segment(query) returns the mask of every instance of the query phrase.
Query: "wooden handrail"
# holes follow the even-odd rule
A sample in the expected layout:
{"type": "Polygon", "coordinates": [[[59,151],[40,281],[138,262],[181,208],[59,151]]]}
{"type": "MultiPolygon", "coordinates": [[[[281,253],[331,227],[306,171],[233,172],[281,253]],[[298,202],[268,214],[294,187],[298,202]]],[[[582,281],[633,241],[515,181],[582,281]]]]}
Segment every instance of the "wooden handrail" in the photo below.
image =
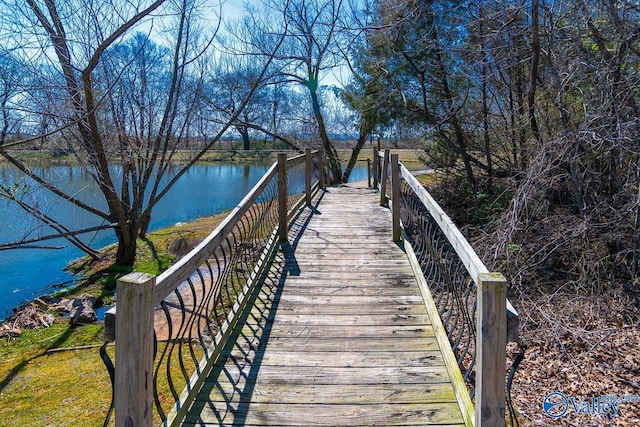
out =
{"type": "MultiPolygon", "coordinates": [[[[490,272],[455,224],[447,214],[419,182],[411,172],[400,162],[401,176],[407,183],[429,211],[431,215],[437,223],[458,255],[474,281],[477,285],[480,274],[490,272]]],[[[508,300],[506,308],[509,317],[517,319],[518,313],[508,300]]],[[[509,330],[509,336],[512,336],[512,327],[509,330]]]]}
{"type": "Polygon", "coordinates": [[[269,182],[275,175],[277,171],[277,164],[274,163],[253,188],[217,227],[199,244],[192,250],[172,266],[158,276],[154,294],[154,305],[160,304],[167,296],[173,292],[178,285],[188,278],[191,273],[206,261],[207,257],[220,245],[239,220],[241,219],[251,206],[258,198],[269,182]]]}
{"type": "Polygon", "coordinates": [[[144,427],[151,425],[153,397],[152,387],[154,334],[153,309],[204,264],[219,247],[229,240],[229,235],[248,212],[275,177],[279,177],[279,209],[283,214],[271,235],[247,283],[239,294],[229,315],[210,348],[206,349],[203,358],[165,422],[167,426],[179,423],[186,407],[190,405],[194,397],[193,391],[199,388],[205,380],[201,377],[206,374],[219,354],[242,310],[248,301],[248,297],[276,245],[278,237],[286,236],[289,221],[300,208],[311,201],[311,194],[321,187],[324,174],[319,170],[318,181],[313,185],[310,176],[313,172],[310,156],[318,156],[318,163],[322,169],[321,152],[307,150],[305,154],[288,159],[285,154],[279,156],[279,162],[273,165],[253,188],[210,235],[180,260],[157,278],[139,273],[132,273],[118,280],[117,288],[118,304],[117,317],[115,307],[108,312],[105,322],[115,326],[115,331],[105,331],[105,337],[116,336],[116,367],[114,375],[114,403],[116,414],[116,426],[134,425],[144,427]],[[305,195],[292,207],[287,210],[287,168],[305,163],[305,195]]]}
{"type": "MultiPolygon", "coordinates": [[[[476,400],[474,420],[475,426],[504,426],[505,418],[505,370],[507,337],[517,340],[518,314],[507,299],[507,282],[502,274],[489,272],[474,250],[450,218],[428,192],[408,170],[398,161],[398,157],[395,153],[391,158],[391,202],[394,241],[399,240],[400,228],[400,178],[404,180],[425,207],[455,251],[477,288],[476,351],[476,400]]],[[[380,153],[374,149],[374,182],[378,175],[375,170],[380,155],[385,160],[380,175],[380,203],[387,202],[386,187],[389,150],[380,153]]],[[[469,402],[468,396],[461,395],[467,391],[460,387],[455,390],[461,402],[469,402]]],[[[459,369],[457,365],[451,369],[459,369]]],[[[468,404],[461,403],[461,407],[468,404]]]]}

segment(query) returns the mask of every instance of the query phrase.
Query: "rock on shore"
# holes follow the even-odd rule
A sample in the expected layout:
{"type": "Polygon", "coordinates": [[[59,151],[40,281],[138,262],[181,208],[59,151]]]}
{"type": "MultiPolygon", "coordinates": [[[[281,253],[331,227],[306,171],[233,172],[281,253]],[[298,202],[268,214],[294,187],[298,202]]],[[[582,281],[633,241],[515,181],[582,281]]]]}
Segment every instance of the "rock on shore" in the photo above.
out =
{"type": "Polygon", "coordinates": [[[88,294],[83,294],[76,297],[70,298],[57,299],[47,295],[37,298],[30,302],[22,304],[14,309],[14,314],[3,321],[0,325],[0,338],[14,338],[18,336],[26,329],[35,329],[43,327],[49,327],[59,318],[68,314],[69,320],[72,325],[81,325],[93,323],[97,321],[97,315],[95,309],[96,297],[88,294]],[[57,317],[52,313],[57,313],[57,317]]]}

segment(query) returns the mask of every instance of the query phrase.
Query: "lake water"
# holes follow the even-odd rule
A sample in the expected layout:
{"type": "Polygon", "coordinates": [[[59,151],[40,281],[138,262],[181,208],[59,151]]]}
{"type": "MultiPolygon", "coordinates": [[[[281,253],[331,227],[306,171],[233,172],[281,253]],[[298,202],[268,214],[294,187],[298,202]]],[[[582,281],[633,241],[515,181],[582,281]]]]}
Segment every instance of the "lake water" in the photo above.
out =
{"type": "MultiPolygon", "coordinates": [[[[206,216],[214,215],[234,207],[271,166],[263,165],[218,164],[214,165],[197,165],[191,168],[175,185],[153,210],[150,231],[206,216]]],[[[38,245],[64,246],[64,249],[16,249],[0,251],[0,320],[11,313],[11,309],[22,302],[50,292],[61,285],[70,285],[76,278],[64,272],[65,266],[72,260],[82,256],[82,252],[63,239],[39,242],[38,245]]],[[[48,166],[38,171],[78,198],[97,206],[104,207],[105,203],[92,181],[81,168],[72,166],[48,166]]],[[[38,227],[37,223],[13,203],[0,199],[0,244],[32,237],[55,234],[51,229],[38,227]]],[[[100,220],[41,190],[35,196],[43,210],[49,215],[77,229],[101,224],[100,220]]],[[[83,235],[83,241],[90,242],[92,247],[101,248],[116,241],[112,230],[83,235]]],[[[13,185],[19,175],[12,167],[0,164],[0,184],[13,185]]],[[[366,179],[366,167],[356,167],[351,175],[351,180],[366,179]]]]}

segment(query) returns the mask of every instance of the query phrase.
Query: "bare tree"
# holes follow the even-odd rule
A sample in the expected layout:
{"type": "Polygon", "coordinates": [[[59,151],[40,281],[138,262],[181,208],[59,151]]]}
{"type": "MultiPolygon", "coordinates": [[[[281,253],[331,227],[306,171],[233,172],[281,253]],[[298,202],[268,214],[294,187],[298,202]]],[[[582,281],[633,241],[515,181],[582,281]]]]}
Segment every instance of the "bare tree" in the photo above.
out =
{"type": "Polygon", "coordinates": [[[14,97],[20,92],[23,84],[24,76],[20,71],[20,66],[10,52],[0,51],[0,147],[5,145],[9,136],[19,131],[19,116],[17,113],[17,108],[14,97]]]}
{"type": "MultiPolygon", "coordinates": [[[[113,225],[118,242],[116,263],[130,265],[135,261],[137,237],[146,234],[153,208],[183,174],[211,148],[242,112],[268,68],[269,59],[257,75],[254,86],[239,103],[233,115],[195,148],[189,143],[200,135],[194,135],[199,82],[204,78],[201,69],[210,58],[217,26],[208,24],[206,32],[201,22],[206,4],[195,0],[168,2],[161,0],[118,1],[108,2],[27,0],[26,4],[11,0],[4,0],[3,9],[13,13],[0,29],[5,37],[9,33],[29,33],[28,37],[17,41],[21,54],[33,64],[31,72],[35,74],[36,63],[52,64],[57,71],[59,87],[63,88],[69,113],[60,119],[64,124],[55,132],[67,134],[66,141],[72,141],[77,160],[91,174],[106,202],[107,210],[89,205],[53,184],[33,170],[17,155],[5,146],[0,149],[0,155],[41,186],[57,196],[113,225]],[[144,62],[156,54],[162,56],[167,64],[163,81],[153,85],[150,80],[154,78],[153,64],[144,62]],[[146,37],[136,36],[128,41],[129,34],[143,25],[164,41],[165,48],[156,48],[146,37]],[[173,160],[179,152],[186,152],[180,167],[175,167],[173,160]],[[117,48],[128,47],[128,53],[118,55],[117,48]],[[116,172],[112,166],[115,162],[121,166],[116,172]],[[34,45],[38,50],[34,56],[34,45]]],[[[281,46],[277,41],[272,47],[276,50],[281,46]]]]}
{"type": "Polygon", "coordinates": [[[340,66],[342,59],[337,45],[343,42],[342,33],[343,29],[339,26],[340,16],[344,10],[343,0],[331,0],[320,2],[308,0],[271,0],[264,3],[260,11],[250,9],[248,18],[243,22],[246,31],[265,37],[269,34],[281,34],[285,37],[283,45],[274,58],[274,62],[279,70],[279,75],[274,78],[278,85],[292,83],[304,89],[308,95],[316,128],[330,168],[333,182],[341,182],[342,176],[341,166],[336,150],[329,137],[322,109],[320,94],[321,81],[332,70],[340,66]]]}
{"type": "MultiPolygon", "coordinates": [[[[250,57],[243,54],[235,54],[224,59],[223,63],[219,64],[205,83],[203,98],[207,108],[211,110],[211,117],[224,121],[235,113],[239,105],[241,105],[247,94],[255,86],[257,78],[261,71],[253,62],[250,57]]],[[[273,131],[268,130],[269,126],[277,127],[277,120],[273,116],[278,113],[279,105],[282,101],[282,96],[275,97],[274,95],[282,93],[282,88],[277,92],[271,89],[276,87],[269,84],[269,79],[264,79],[240,114],[232,125],[242,138],[244,150],[251,150],[250,134],[254,132],[272,135],[294,149],[299,149],[293,142],[273,131]]]]}

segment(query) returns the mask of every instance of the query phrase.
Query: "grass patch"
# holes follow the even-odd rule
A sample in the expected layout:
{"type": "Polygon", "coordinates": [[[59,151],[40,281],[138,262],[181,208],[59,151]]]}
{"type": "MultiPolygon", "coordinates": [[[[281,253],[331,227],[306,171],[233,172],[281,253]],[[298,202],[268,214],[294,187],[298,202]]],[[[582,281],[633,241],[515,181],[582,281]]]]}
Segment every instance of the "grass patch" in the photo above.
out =
{"type": "Polygon", "coordinates": [[[49,329],[27,330],[16,340],[0,340],[0,426],[78,426],[101,425],[110,403],[110,383],[107,372],[99,356],[97,347],[85,349],[48,353],[50,349],[67,348],[85,346],[96,346],[101,344],[102,325],[92,325],[81,327],[71,327],[67,321],[53,324],[49,329]]]}
{"type": "MultiPolygon", "coordinates": [[[[60,318],[49,328],[25,330],[17,339],[0,339],[0,427],[21,426],[95,426],[102,425],[111,401],[111,386],[108,374],[99,355],[99,347],[102,343],[103,325],[97,324],[73,328],[65,318],[60,318]],[[91,348],[49,352],[53,349],[66,349],[86,346],[91,348]]],[[[58,292],[57,296],[68,296],[81,293],[89,293],[97,296],[102,303],[110,304],[115,288],[115,283],[118,278],[134,270],[157,274],[169,267],[176,258],[168,252],[169,243],[182,238],[192,241],[204,239],[227,216],[227,212],[216,216],[202,219],[154,232],[138,242],[138,260],[134,267],[118,267],[113,264],[115,246],[105,249],[106,256],[99,262],[90,262],[86,259],[77,260],[70,268],[76,273],[83,275],[77,286],[58,292]]],[[[168,388],[161,386],[161,394],[169,395],[168,388]]],[[[109,353],[114,359],[114,347],[110,346],[109,353]]]]}
{"type": "MultiPolygon", "coordinates": [[[[399,158],[399,161],[403,163],[408,170],[416,170],[425,169],[425,165],[421,158],[423,150],[415,149],[398,149],[390,148],[392,154],[398,154],[399,158]]],[[[362,149],[357,160],[359,164],[365,163],[369,160],[373,159],[373,149],[368,146],[362,149]]],[[[339,158],[345,167],[351,155],[352,149],[338,149],[337,152],[339,158]]]]}
{"type": "Polygon", "coordinates": [[[226,217],[230,212],[226,211],[218,215],[199,219],[192,222],[177,225],[150,233],[143,239],[138,239],[137,250],[137,260],[133,267],[129,266],[119,266],[114,263],[116,247],[113,245],[103,250],[104,256],[100,261],[93,261],[86,257],[73,261],[68,267],[69,271],[81,277],[77,284],[55,293],[55,297],[66,297],[86,293],[96,296],[98,304],[107,305],[112,303],[117,279],[133,271],[158,275],[171,266],[177,257],[169,252],[170,243],[180,239],[194,243],[202,240],[212,232],[226,217]]]}

